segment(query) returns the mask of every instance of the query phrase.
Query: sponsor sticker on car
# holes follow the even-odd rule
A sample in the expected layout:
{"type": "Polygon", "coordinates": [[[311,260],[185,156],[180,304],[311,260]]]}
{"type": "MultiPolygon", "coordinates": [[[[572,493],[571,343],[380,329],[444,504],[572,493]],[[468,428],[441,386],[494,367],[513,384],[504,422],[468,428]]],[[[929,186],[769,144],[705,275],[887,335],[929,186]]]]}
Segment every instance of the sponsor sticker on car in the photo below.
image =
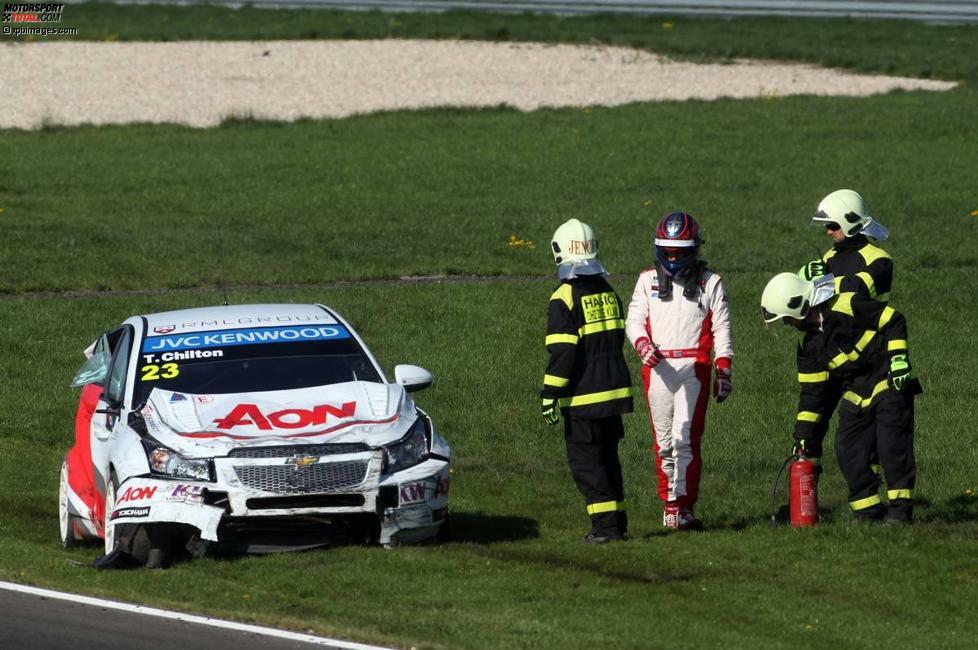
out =
{"type": "Polygon", "coordinates": [[[148,337],[143,345],[143,353],[157,353],[259,344],[345,339],[350,337],[349,331],[340,324],[334,325],[319,325],[268,327],[222,331],[215,331],[153,337],[148,337]]]}
{"type": "Polygon", "coordinates": [[[150,509],[149,505],[144,507],[129,507],[117,509],[110,515],[110,520],[115,520],[121,518],[129,518],[146,517],[149,515],[150,509]]]}

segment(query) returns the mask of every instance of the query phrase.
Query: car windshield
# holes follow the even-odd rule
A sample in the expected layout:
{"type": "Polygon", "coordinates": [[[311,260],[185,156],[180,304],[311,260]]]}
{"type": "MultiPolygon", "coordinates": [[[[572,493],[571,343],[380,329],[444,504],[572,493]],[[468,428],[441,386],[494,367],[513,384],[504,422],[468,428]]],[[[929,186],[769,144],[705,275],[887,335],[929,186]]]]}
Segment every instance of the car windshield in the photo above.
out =
{"type": "Polygon", "coordinates": [[[343,325],[327,325],[273,327],[147,336],[139,355],[134,404],[144,404],[153,388],[192,394],[221,394],[283,390],[325,385],[355,380],[379,382],[383,380],[363,349],[343,325]]]}

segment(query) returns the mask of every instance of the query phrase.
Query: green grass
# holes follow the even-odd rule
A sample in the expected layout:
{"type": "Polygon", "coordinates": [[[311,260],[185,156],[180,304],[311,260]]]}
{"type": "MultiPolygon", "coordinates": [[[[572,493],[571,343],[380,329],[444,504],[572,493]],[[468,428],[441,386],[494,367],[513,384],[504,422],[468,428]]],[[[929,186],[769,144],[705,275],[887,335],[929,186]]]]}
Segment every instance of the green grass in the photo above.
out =
{"type": "MultiPolygon", "coordinates": [[[[703,535],[666,535],[659,526],[645,415],[626,416],[627,437],[622,450],[634,541],[611,548],[587,548],[576,542],[588,523],[565,466],[560,432],[542,425],[533,397],[542,367],[543,304],[552,286],[549,280],[462,285],[351,287],[330,290],[270,291],[234,294],[237,301],[322,300],[353,320],[388,370],[397,362],[415,362],[429,367],[439,379],[419,400],[454,446],[453,509],[455,539],[446,546],[391,550],[349,548],[284,556],[189,562],[162,573],[96,574],[67,560],[90,561],[95,550],[61,551],[58,545],[55,502],[57,468],[69,438],[74,394],[65,386],[91,334],[133,313],[214,303],[215,295],[186,291],[167,295],[64,300],[17,298],[4,300],[0,326],[5,343],[0,364],[14,373],[5,384],[0,473],[7,478],[0,506],[0,578],[186,609],[382,643],[459,648],[532,647],[584,647],[607,639],[606,620],[617,621],[616,647],[840,645],[844,647],[922,647],[938,640],[941,647],[968,647],[978,627],[964,609],[978,594],[971,548],[978,535],[978,500],[963,493],[974,485],[970,422],[976,418],[976,398],[942,336],[944,324],[926,317],[931,298],[924,292],[901,291],[902,304],[911,317],[914,354],[929,392],[920,400],[918,439],[920,522],[913,530],[855,527],[845,513],[845,488],[830,455],[822,495],[829,519],[814,530],[772,529],[767,522],[769,484],[778,463],[788,450],[791,421],[793,336],[786,330],[764,331],[750,297],[766,273],[730,274],[738,345],[737,392],[729,402],[711,410],[704,450],[706,461],[701,512],[711,528],[703,535]]],[[[919,286],[965,283],[971,272],[938,270],[920,272],[919,286]]],[[[951,296],[944,308],[954,320],[975,312],[968,298],[951,296]]],[[[620,292],[629,291],[632,277],[614,277],[620,292]]],[[[954,342],[966,349],[976,344],[974,334],[954,342]]]]}
{"type": "Polygon", "coordinates": [[[630,43],[645,25],[646,45],[675,55],[778,57],[968,81],[953,93],[898,93],[861,99],[803,97],[632,105],[618,108],[535,112],[439,110],[288,124],[236,121],[208,131],[169,126],[89,127],[0,134],[0,578],[386,644],[445,648],[686,647],[972,647],[978,626],[969,609],[978,595],[975,431],[978,395],[974,380],[978,211],[978,106],[974,28],[846,21],[679,21],[668,31],[656,20],[387,15],[70,6],[65,16],[90,16],[86,39],[111,29],[122,38],[309,37],[300,28],[356,37],[386,35],[481,37],[505,23],[503,38],[630,43]],[[189,562],[164,572],[96,573],[86,566],[97,550],[62,551],[57,542],[57,472],[71,432],[76,393],[67,387],[87,342],[131,314],[220,303],[222,281],[232,301],[322,301],[351,318],[389,372],[395,363],[417,363],[434,371],[438,383],[418,397],[453,446],[453,541],[443,546],[384,550],[351,548],[278,556],[189,562]],[[701,507],[710,530],[700,535],[664,535],[653,479],[647,419],[641,411],[627,417],[623,457],[633,541],[603,549],[577,544],[588,522],[565,465],[560,431],[544,427],[537,411],[546,300],[554,284],[548,242],[555,227],[572,216],[594,224],[618,292],[628,297],[636,275],[650,260],[652,227],[660,214],[681,207],[700,218],[707,236],[704,254],[723,275],[732,296],[737,354],[734,396],[709,414],[701,507]],[[757,307],[762,286],[774,272],[796,268],[828,244],[806,221],[822,195],[844,186],[859,190],[894,237],[885,244],[898,263],[892,304],[909,316],[912,359],[926,387],[917,413],[918,523],[912,530],[855,527],[846,512],[844,484],[830,453],[821,493],[828,519],[807,532],[768,526],[768,489],[777,465],[789,451],[795,396],[792,332],[762,326],[757,307]],[[337,282],[435,273],[533,277],[518,280],[414,284],[337,282]],[[508,246],[511,233],[536,242],[533,249],[508,246]],[[121,296],[92,294],[99,289],[135,291],[121,296]]]}

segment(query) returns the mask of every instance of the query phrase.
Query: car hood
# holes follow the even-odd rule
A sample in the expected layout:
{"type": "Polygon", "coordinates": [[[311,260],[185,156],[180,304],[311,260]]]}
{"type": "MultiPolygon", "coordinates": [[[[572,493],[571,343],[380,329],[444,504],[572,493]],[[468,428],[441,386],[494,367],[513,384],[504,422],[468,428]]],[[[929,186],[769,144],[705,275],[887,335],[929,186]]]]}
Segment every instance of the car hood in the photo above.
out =
{"type": "Polygon", "coordinates": [[[193,394],[154,389],[141,412],[148,433],[158,441],[183,455],[191,457],[220,456],[237,447],[329,443],[363,443],[374,448],[401,439],[416,420],[417,413],[412,399],[400,385],[353,381],[345,383],[291,390],[226,394],[193,394]]]}

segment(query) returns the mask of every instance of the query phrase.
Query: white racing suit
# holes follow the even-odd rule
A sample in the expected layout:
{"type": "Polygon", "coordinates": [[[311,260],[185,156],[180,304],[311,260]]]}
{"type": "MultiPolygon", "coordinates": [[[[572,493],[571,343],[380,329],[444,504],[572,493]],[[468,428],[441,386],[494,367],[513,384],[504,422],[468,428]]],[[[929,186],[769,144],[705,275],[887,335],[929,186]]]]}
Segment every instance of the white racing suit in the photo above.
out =
{"type": "Polygon", "coordinates": [[[653,268],[640,273],[627,313],[626,334],[634,348],[636,340],[646,337],[658,346],[664,358],[653,368],[643,365],[642,374],[652,424],[659,496],[666,505],[691,510],[697,499],[701,467],[700,448],[711,384],[711,349],[719,367],[728,368],[733,355],[729,304],[720,276],[703,267],[695,279],[674,279],[670,298],[660,297],[658,271],[653,268]],[[683,291],[688,282],[698,282],[698,289],[683,291]],[[696,298],[687,297],[691,292],[696,298]]]}

